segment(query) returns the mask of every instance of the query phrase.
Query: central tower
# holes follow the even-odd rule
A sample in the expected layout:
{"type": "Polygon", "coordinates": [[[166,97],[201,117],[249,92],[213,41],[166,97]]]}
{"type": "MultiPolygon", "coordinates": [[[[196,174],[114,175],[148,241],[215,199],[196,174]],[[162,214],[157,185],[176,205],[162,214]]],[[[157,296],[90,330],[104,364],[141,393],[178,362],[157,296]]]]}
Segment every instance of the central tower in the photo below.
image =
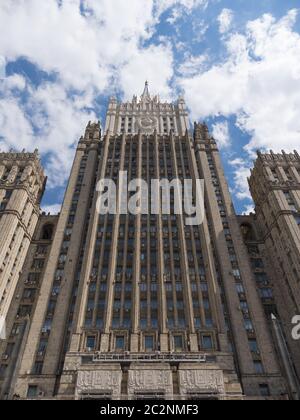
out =
{"type": "MultiPolygon", "coordinates": [[[[14,392],[23,397],[34,392],[62,398],[94,399],[239,399],[243,396],[280,396],[286,392],[267,327],[264,313],[223,172],[218,149],[205,124],[196,124],[193,135],[189,130],[188,114],[183,98],[175,104],[163,103],[157,97],[151,98],[147,82],[140,100],[134,97],[131,103],[118,103],[114,97],[110,100],[103,134],[98,123],[90,123],[79,142],[67,190],[41,287],[39,299],[25,346],[14,392]],[[128,181],[142,179],[150,186],[152,179],[159,180],[205,180],[205,202],[206,214],[202,225],[187,226],[185,216],[175,213],[175,190],[170,188],[171,214],[109,214],[98,214],[96,187],[99,180],[112,179],[119,188],[119,173],[128,172],[128,181]]],[[[133,194],[128,192],[128,202],[133,194]]]]}
{"type": "Polygon", "coordinates": [[[143,134],[153,134],[155,129],[158,135],[168,135],[171,129],[175,135],[185,135],[186,131],[190,128],[189,118],[184,99],[180,97],[176,104],[161,102],[158,96],[152,98],[150,94],[148,82],[146,82],[143,94],[138,101],[138,96],[134,96],[131,102],[123,103],[118,103],[116,98],[112,97],[109,103],[105,127],[105,133],[109,132],[111,135],[132,134],[137,134],[140,132],[143,134]]]}

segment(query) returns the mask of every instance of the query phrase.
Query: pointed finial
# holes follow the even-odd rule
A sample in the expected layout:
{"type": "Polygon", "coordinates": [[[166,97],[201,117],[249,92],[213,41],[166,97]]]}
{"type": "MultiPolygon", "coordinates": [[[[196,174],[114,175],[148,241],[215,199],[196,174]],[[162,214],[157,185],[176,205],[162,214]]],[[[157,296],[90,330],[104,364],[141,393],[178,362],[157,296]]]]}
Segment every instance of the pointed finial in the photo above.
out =
{"type": "Polygon", "coordinates": [[[147,80],[145,83],[144,93],[143,91],[142,98],[148,98],[146,99],[150,98],[149,88],[149,84],[147,80]]]}

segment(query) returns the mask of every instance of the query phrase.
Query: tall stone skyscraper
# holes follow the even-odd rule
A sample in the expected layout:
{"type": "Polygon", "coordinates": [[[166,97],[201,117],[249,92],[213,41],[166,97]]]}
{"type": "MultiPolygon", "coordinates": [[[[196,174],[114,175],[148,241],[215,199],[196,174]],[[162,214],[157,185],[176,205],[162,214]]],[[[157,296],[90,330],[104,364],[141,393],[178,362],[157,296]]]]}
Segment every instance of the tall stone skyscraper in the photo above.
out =
{"type": "MultiPolygon", "coordinates": [[[[89,123],[78,145],[62,209],[51,239],[52,244],[46,259],[39,290],[39,296],[20,349],[17,369],[10,369],[10,360],[5,361],[6,371],[15,373],[6,383],[6,395],[22,398],[131,399],[211,399],[286,398],[288,392],[260,296],[257,292],[255,278],[224,175],[217,145],[205,124],[196,124],[191,135],[187,108],[182,97],[174,104],[162,103],[158,97],[151,98],[147,82],[142,97],[120,105],[114,97],[110,100],[103,134],[98,123],[89,123]],[[124,214],[120,212],[102,215],[97,210],[98,195],[95,190],[99,180],[112,179],[118,186],[120,172],[127,172],[128,180],[141,179],[150,184],[152,180],[205,180],[205,222],[195,226],[187,225],[185,215],[174,213],[175,191],[170,190],[171,213],[124,214]]],[[[142,198],[151,206],[151,196],[142,198]]]]}
{"type": "Polygon", "coordinates": [[[251,193],[255,203],[255,216],[247,217],[245,221],[248,226],[248,238],[259,243],[258,254],[261,254],[261,259],[256,260],[256,278],[259,284],[261,297],[266,302],[272,303],[270,310],[274,326],[277,331],[276,339],[286,372],[290,380],[290,386],[294,395],[300,396],[299,382],[300,374],[300,341],[294,339],[291,332],[293,327],[292,322],[293,318],[300,315],[300,291],[299,287],[300,281],[300,156],[296,151],[292,154],[276,154],[272,152],[268,154],[259,153],[249,181],[251,193]],[[262,272],[259,267],[264,264],[262,272]]]}
{"type": "Polygon", "coordinates": [[[44,190],[45,178],[40,162],[37,151],[34,153],[16,153],[12,151],[9,153],[0,153],[0,319],[6,320],[8,312],[23,266],[24,262],[40,213],[40,199],[44,190]]]}

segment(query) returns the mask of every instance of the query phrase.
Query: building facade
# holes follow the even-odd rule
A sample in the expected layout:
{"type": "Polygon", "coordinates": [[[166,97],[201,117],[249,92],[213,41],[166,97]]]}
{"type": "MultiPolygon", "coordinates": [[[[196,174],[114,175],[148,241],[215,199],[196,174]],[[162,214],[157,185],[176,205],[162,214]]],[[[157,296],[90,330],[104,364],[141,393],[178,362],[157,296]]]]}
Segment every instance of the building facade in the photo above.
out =
{"type": "Polygon", "coordinates": [[[0,383],[1,390],[0,399],[12,399],[14,395],[14,382],[17,376],[22,353],[27,340],[32,317],[37,308],[45,268],[48,261],[53,235],[57,224],[58,216],[48,216],[42,213],[39,218],[34,234],[32,238],[19,280],[6,319],[6,326],[7,336],[5,341],[0,341],[0,351],[1,357],[0,370],[1,372],[0,383]]]}
{"type": "MultiPolygon", "coordinates": [[[[261,297],[257,290],[257,281],[244,239],[241,222],[235,213],[216,143],[205,124],[196,124],[191,135],[187,107],[181,97],[176,104],[161,103],[158,97],[151,98],[147,82],[141,99],[134,97],[131,103],[119,104],[114,97],[110,100],[103,134],[98,123],[89,123],[84,136],[79,141],[61,212],[51,223],[41,217],[32,250],[29,252],[17,293],[24,295],[22,287],[30,272],[45,224],[53,226],[44,260],[37,294],[27,291],[25,295],[34,301],[17,353],[18,365],[11,369],[10,362],[13,352],[6,341],[1,348],[7,358],[1,369],[1,396],[24,398],[93,399],[199,399],[287,398],[293,396],[285,370],[282,365],[261,297]],[[184,215],[176,213],[175,189],[170,188],[171,213],[166,215],[160,206],[156,215],[149,212],[134,214],[117,210],[114,214],[99,214],[96,188],[100,180],[111,179],[121,189],[124,179],[119,178],[119,172],[127,174],[128,182],[141,178],[149,185],[152,180],[205,180],[205,212],[203,224],[188,226],[184,215]]],[[[13,299],[9,312],[8,331],[15,331],[17,305],[13,299]]],[[[151,196],[142,198],[151,208],[151,196]]],[[[127,200],[132,198],[132,191],[127,191],[127,200]]]]}
{"type": "Polygon", "coordinates": [[[0,319],[7,319],[9,309],[19,278],[29,246],[31,242],[40,213],[39,206],[41,197],[44,189],[45,177],[42,169],[37,151],[33,154],[27,153],[0,153],[0,230],[1,234],[0,239],[0,319]]]}
{"type": "Polygon", "coordinates": [[[296,151],[291,154],[284,153],[278,154],[273,153],[267,154],[259,153],[249,181],[251,193],[255,203],[255,215],[241,218],[242,226],[244,233],[261,298],[263,302],[284,371],[289,379],[290,390],[295,397],[299,398],[300,358],[300,342],[294,339],[292,335],[292,321],[294,317],[300,314],[300,297],[299,293],[300,271],[299,259],[300,247],[300,156],[296,151]]]}

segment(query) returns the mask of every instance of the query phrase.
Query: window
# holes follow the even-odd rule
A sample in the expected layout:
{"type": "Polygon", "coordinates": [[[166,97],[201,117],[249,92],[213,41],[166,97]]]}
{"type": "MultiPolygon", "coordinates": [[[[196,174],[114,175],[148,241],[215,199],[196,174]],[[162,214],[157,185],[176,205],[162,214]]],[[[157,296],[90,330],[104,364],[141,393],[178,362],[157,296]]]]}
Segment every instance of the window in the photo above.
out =
{"type": "Polygon", "coordinates": [[[204,292],[208,292],[208,284],[206,283],[201,283],[201,291],[204,292]]]}
{"type": "Polygon", "coordinates": [[[245,329],[248,331],[252,331],[254,329],[253,326],[252,321],[248,319],[247,319],[245,320],[244,321],[245,329]]]}
{"type": "Polygon", "coordinates": [[[41,245],[37,247],[37,254],[40,255],[45,255],[47,252],[48,247],[43,245],[41,245]]]}
{"type": "Polygon", "coordinates": [[[41,339],[39,344],[38,353],[42,353],[44,354],[46,350],[48,342],[48,340],[46,339],[41,339]]]}
{"type": "Polygon", "coordinates": [[[179,352],[183,351],[183,337],[180,335],[176,335],[178,336],[174,336],[174,347],[175,351],[179,352]]]}
{"type": "Polygon", "coordinates": [[[5,194],[4,200],[9,200],[11,198],[12,194],[13,191],[11,190],[7,190],[5,194]]]}
{"type": "Polygon", "coordinates": [[[203,305],[205,310],[209,310],[210,308],[210,303],[208,299],[203,299],[203,305]]]}
{"type": "Polygon", "coordinates": [[[236,287],[237,292],[240,294],[244,294],[245,292],[244,288],[242,284],[237,284],[236,287]]]}
{"type": "Polygon", "coordinates": [[[42,235],[41,239],[44,240],[51,240],[53,235],[53,225],[45,225],[43,228],[42,233],[42,235]]]}
{"type": "Polygon", "coordinates": [[[19,324],[14,324],[13,328],[12,329],[11,333],[13,336],[17,336],[18,335],[20,331],[20,327],[19,324]]]}
{"type": "Polygon", "coordinates": [[[288,204],[291,211],[295,211],[295,212],[299,210],[296,207],[294,199],[291,193],[289,192],[284,192],[284,194],[288,204]]]}
{"type": "Polygon", "coordinates": [[[12,354],[15,346],[15,343],[8,343],[6,349],[5,354],[9,356],[9,358],[12,354]]]}
{"type": "Polygon", "coordinates": [[[94,336],[88,336],[87,338],[86,345],[87,349],[89,349],[94,350],[96,346],[96,337],[94,336]]]}
{"type": "Polygon", "coordinates": [[[272,299],[273,297],[273,293],[272,289],[268,288],[262,288],[264,289],[260,289],[260,296],[264,299],[272,299]]]}
{"type": "Polygon", "coordinates": [[[2,202],[0,206],[0,211],[4,211],[6,208],[7,203],[6,202],[2,202]]]}
{"type": "Polygon", "coordinates": [[[21,317],[25,317],[31,314],[31,308],[32,310],[31,306],[25,305],[21,305],[19,309],[18,314],[21,317]]]}
{"type": "Polygon", "coordinates": [[[276,169],[272,169],[272,174],[275,180],[278,180],[279,178],[278,174],[276,169]]]}
{"type": "Polygon", "coordinates": [[[34,385],[29,385],[28,388],[27,394],[27,398],[33,398],[37,397],[38,393],[38,387],[34,385]]]}
{"type": "Polygon", "coordinates": [[[209,328],[213,328],[213,322],[212,318],[206,317],[206,327],[209,328]]]}
{"type": "Polygon", "coordinates": [[[43,332],[50,332],[52,327],[52,320],[50,319],[46,319],[43,326],[43,332]]]}
{"type": "Polygon", "coordinates": [[[261,285],[267,285],[269,284],[269,280],[267,274],[265,273],[255,273],[256,282],[261,285]]]}
{"type": "Polygon", "coordinates": [[[44,260],[42,259],[36,259],[33,261],[32,268],[34,269],[38,269],[38,270],[43,268],[44,264],[44,260]]]}
{"type": "Polygon", "coordinates": [[[59,258],[59,264],[64,264],[66,262],[67,256],[65,254],[61,254],[59,258]]]}
{"type": "Polygon", "coordinates": [[[43,367],[43,363],[41,362],[36,362],[33,369],[33,374],[36,375],[41,375],[42,373],[43,367]]]}
{"type": "Polygon", "coordinates": [[[258,374],[262,374],[264,373],[264,369],[262,363],[260,361],[256,361],[254,362],[255,372],[258,374]]]}
{"type": "Polygon", "coordinates": [[[115,346],[117,351],[124,351],[125,349],[125,340],[124,336],[117,336],[116,339],[116,346],[115,346]]]}
{"type": "Polygon", "coordinates": [[[0,377],[4,377],[7,367],[7,365],[3,364],[0,366],[0,377]]]}
{"type": "Polygon", "coordinates": [[[145,336],[145,350],[151,352],[149,351],[154,351],[154,336],[145,336]]]}
{"type": "Polygon", "coordinates": [[[236,279],[240,279],[241,278],[241,274],[239,270],[238,269],[234,269],[236,270],[233,270],[233,275],[236,279]]]}
{"type": "Polygon", "coordinates": [[[244,311],[249,311],[249,307],[247,301],[241,301],[240,304],[241,309],[244,311]]]}
{"type": "Polygon", "coordinates": [[[295,216],[295,219],[298,226],[300,226],[300,216],[295,216]]]}
{"type": "Polygon", "coordinates": [[[203,336],[202,337],[202,348],[205,350],[212,350],[213,348],[213,340],[211,336],[209,335],[205,335],[203,336]]]}
{"type": "Polygon", "coordinates": [[[256,340],[254,339],[250,340],[249,339],[249,344],[251,352],[254,353],[258,353],[258,345],[256,340]]]}
{"type": "Polygon", "coordinates": [[[255,269],[262,269],[264,268],[264,264],[262,260],[260,259],[251,259],[252,268],[255,269]]]}
{"type": "Polygon", "coordinates": [[[34,289],[25,289],[23,293],[23,297],[22,297],[23,299],[34,300],[36,292],[36,290],[34,289]]]}
{"type": "Polygon", "coordinates": [[[141,318],[140,323],[141,330],[142,329],[146,329],[147,327],[147,319],[141,318]]]}
{"type": "Polygon", "coordinates": [[[268,397],[272,394],[270,394],[270,389],[268,384],[261,384],[260,386],[259,384],[260,392],[261,396],[264,397],[268,397]]]}

